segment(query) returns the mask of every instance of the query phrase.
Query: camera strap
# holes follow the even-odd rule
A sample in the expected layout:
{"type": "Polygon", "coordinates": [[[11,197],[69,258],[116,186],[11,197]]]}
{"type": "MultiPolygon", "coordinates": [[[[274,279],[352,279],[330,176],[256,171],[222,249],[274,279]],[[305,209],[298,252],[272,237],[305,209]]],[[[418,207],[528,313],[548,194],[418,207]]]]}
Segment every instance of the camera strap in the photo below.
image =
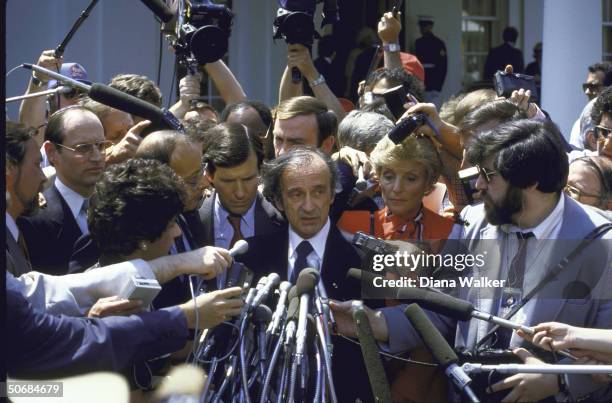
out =
{"type": "MultiPolygon", "coordinates": [[[[562,271],[567,268],[572,261],[588,246],[592,243],[592,241],[602,236],[608,231],[612,229],[612,223],[608,223],[598,226],[589,233],[585,237],[576,248],[564,258],[517,304],[502,318],[506,319],[510,319],[545,286],[557,276],[562,271]]],[[[476,343],[476,350],[480,348],[497,332],[500,327],[499,325],[494,325],[489,332],[476,343]]]]}

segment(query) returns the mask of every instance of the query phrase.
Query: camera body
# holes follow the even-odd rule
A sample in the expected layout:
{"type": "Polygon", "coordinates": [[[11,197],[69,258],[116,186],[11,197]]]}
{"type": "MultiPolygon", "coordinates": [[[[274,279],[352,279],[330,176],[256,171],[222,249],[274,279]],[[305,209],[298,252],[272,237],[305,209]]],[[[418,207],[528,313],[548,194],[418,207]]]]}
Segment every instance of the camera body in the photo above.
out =
{"type": "Polygon", "coordinates": [[[474,199],[473,195],[478,191],[476,187],[476,182],[478,178],[479,174],[477,167],[471,167],[458,171],[458,176],[462,185],[465,194],[470,205],[474,203],[474,199]]]}
{"type": "MultiPolygon", "coordinates": [[[[227,51],[229,37],[231,33],[233,14],[226,6],[219,4],[214,4],[209,0],[184,0],[179,3],[178,17],[170,37],[180,63],[188,67],[214,62],[222,58],[227,51]]],[[[165,26],[161,29],[167,33],[169,26],[165,26]]]]}
{"type": "Polygon", "coordinates": [[[304,11],[293,11],[283,8],[279,8],[273,24],[273,39],[278,39],[283,38],[287,44],[301,44],[308,47],[312,46],[315,37],[314,18],[314,6],[312,12],[304,11]]]}
{"type": "Polygon", "coordinates": [[[389,139],[393,141],[394,144],[399,144],[411,134],[419,127],[427,123],[427,115],[422,112],[418,112],[410,116],[399,121],[396,125],[388,134],[389,139]]]}
{"type": "Polygon", "coordinates": [[[494,76],[494,85],[497,95],[509,98],[513,91],[523,88],[525,90],[530,90],[532,99],[537,100],[539,96],[534,77],[532,76],[521,74],[508,74],[502,71],[497,71],[494,76]]]}

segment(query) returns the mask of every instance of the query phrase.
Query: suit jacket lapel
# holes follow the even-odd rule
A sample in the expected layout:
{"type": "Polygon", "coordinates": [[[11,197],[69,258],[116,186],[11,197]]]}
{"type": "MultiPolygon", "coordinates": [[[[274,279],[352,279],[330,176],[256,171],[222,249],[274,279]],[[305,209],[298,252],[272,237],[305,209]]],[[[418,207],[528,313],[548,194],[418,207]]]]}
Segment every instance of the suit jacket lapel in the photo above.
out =
{"type": "Polygon", "coordinates": [[[6,246],[7,270],[17,277],[31,270],[30,266],[27,260],[23,254],[17,242],[13,238],[10,232],[7,227],[6,234],[6,246]]]}
{"type": "Polygon", "coordinates": [[[64,236],[77,238],[83,235],[67,203],[54,184],[49,188],[49,195],[52,195],[51,200],[47,203],[50,205],[52,204],[60,206],[55,214],[51,215],[51,218],[59,224],[58,226],[59,230],[57,235],[58,239],[64,236]]]}
{"type": "Polygon", "coordinates": [[[214,245],[215,238],[214,235],[214,204],[216,196],[216,191],[211,196],[205,199],[199,211],[199,216],[203,226],[203,237],[204,245],[214,245]]]}

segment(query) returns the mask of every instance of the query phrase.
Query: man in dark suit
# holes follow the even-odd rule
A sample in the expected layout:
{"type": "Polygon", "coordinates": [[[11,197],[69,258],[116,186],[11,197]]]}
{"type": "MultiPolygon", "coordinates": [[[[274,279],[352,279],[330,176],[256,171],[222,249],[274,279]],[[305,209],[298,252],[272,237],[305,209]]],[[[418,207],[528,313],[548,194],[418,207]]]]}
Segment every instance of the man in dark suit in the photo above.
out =
{"type": "MultiPolygon", "coordinates": [[[[255,279],[275,271],[281,278],[295,284],[300,271],[307,267],[317,266],[321,274],[321,281],[330,298],[343,300],[360,297],[359,284],[348,284],[344,277],[351,267],[359,267],[361,262],[355,250],[342,236],[336,226],[332,224],[329,215],[334,198],[334,190],[338,175],[334,163],[323,152],[315,149],[295,148],[268,164],[264,178],[264,196],[273,200],[278,209],[284,213],[288,224],[282,232],[266,235],[261,235],[248,239],[249,251],[238,259],[253,271],[255,279]]],[[[333,375],[338,396],[344,401],[353,401],[357,398],[367,401],[373,401],[362,360],[357,346],[342,339],[334,338],[333,375]]]]}
{"type": "Polygon", "coordinates": [[[513,27],[506,27],[503,32],[503,36],[504,44],[501,45],[490,50],[485,63],[483,78],[483,81],[491,81],[496,71],[500,70],[503,71],[508,64],[512,65],[514,73],[524,73],[524,60],[522,51],[515,46],[518,36],[518,30],[513,27]]]}
{"type": "Polygon", "coordinates": [[[35,131],[26,129],[23,125],[7,122],[5,126],[6,180],[7,205],[6,212],[6,249],[7,271],[16,276],[20,275],[31,270],[28,250],[22,235],[16,223],[17,217],[32,215],[38,210],[39,204],[38,196],[46,179],[40,165],[41,155],[34,137],[35,131]]]}
{"type": "Polygon", "coordinates": [[[93,191],[95,184],[101,176],[105,165],[104,158],[104,150],[108,143],[105,139],[103,127],[95,114],[80,106],[71,106],[54,113],[49,119],[45,132],[44,149],[49,160],[56,170],[56,181],[43,193],[47,201],[47,208],[30,217],[24,217],[18,220],[19,227],[23,234],[33,267],[44,273],[59,275],[67,273],[69,260],[75,241],[82,235],[88,233],[87,222],[87,212],[88,200],[93,191]]]}
{"type": "MultiPolygon", "coordinates": [[[[206,176],[215,189],[214,193],[205,200],[198,213],[204,226],[204,242],[208,245],[212,245],[228,249],[232,247],[237,240],[260,235],[265,235],[277,232],[283,228],[281,215],[258,191],[261,164],[263,159],[262,143],[258,136],[249,132],[246,126],[235,123],[222,123],[208,131],[208,146],[204,155],[206,166],[206,176]]],[[[225,276],[221,276],[217,279],[216,286],[221,288],[225,282],[225,276]]]]}

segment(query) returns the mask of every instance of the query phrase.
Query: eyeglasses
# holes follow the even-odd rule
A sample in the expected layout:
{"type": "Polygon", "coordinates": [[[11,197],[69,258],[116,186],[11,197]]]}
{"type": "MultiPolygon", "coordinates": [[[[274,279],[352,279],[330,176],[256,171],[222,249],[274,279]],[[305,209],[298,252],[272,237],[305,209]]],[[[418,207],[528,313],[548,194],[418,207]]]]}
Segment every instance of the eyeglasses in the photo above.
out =
{"type": "Polygon", "coordinates": [[[67,149],[80,155],[92,155],[95,149],[96,150],[101,153],[104,153],[107,148],[113,144],[111,141],[106,140],[98,142],[78,144],[73,147],[69,147],[62,144],[56,143],[52,143],[58,146],[67,149]]]}
{"type": "Polygon", "coordinates": [[[607,138],[612,130],[612,128],[601,126],[597,125],[599,126],[596,126],[596,131],[598,135],[604,138],[607,138]]]}
{"type": "Polygon", "coordinates": [[[185,179],[184,178],[184,183],[192,187],[196,187],[200,182],[203,175],[207,167],[207,163],[204,162],[200,167],[200,170],[196,173],[185,179]]]}
{"type": "Polygon", "coordinates": [[[500,172],[492,170],[488,170],[485,168],[478,165],[476,165],[479,175],[483,176],[483,177],[487,183],[491,182],[493,176],[497,175],[500,172]]]}
{"type": "Polygon", "coordinates": [[[599,83],[583,83],[582,86],[584,92],[586,92],[588,90],[592,91],[590,92],[595,92],[599,90],[603,87],[603,84],[599,83]]]}
{"type": "Polygon", "coordinates": [[[590,197],[599,199],[603,198],[598,194],[593,194],[587,193],[569,184],[565,186],[564,191],[568,196],[577,201],[579,201],[583,197],[590,197]]]}

